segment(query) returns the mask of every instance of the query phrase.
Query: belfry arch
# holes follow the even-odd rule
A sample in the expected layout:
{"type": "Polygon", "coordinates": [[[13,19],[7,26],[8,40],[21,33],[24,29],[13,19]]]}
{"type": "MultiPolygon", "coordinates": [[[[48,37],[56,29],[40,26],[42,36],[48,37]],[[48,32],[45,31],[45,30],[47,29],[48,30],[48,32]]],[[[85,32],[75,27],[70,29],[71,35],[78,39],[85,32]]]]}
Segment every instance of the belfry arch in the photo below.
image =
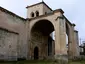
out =
{"type": "Polygon", "coordinates": [[[34,57],[34,54],[32,54],[32,52],[35,53],[33,51],[34,47],[37,46],[38,46],[39,50],[38,53],[40,54],[38,55],[39,57],[37,58],[41,59],[39,58],[43,59],[50,58],[53,54],[54,56],[54,51],[53,53],[54,49],[54,42],[52,34],[53,30],[54,32],[54,27],[52,23],[48,20],[43,19],[45,20],[40,20],[35,23],[31,29],[30,38],[31,36],[31,43],[30,43],[32,50],[30,51],[31,55],[31,57],[35,58],[34,57]]]}

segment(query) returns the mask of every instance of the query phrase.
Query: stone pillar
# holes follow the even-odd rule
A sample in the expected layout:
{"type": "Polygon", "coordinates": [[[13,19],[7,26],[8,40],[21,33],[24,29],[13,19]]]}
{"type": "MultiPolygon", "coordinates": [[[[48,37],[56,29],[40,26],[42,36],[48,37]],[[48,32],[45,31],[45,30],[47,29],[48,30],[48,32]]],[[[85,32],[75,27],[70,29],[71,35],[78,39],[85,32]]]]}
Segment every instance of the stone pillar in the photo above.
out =
{"type": "Polygon", "coordinates": [[[75,50],[74,41],[74,30],[75,24],[71,24],[73,25],[69,27],[69,40],[68,44],[69,42],[68,49],[69,52],[68,55],[71,60],[74,56],[74,48],[75,50]]]}
{"type": "MultiPolygon", "coordinates": [[[[65,19],[61,16],[59,16],[56,21],[56,25],[55,34],[55,56],[56,60],[59,56],[59,59],[61,56],[63,60],[64,57],[64,60],[67,54],[66,43],[66,31],[65,27],[66,29],[65,24],[65,19]]],[[[66,57],[66,59],[67,59],[67,58],[66,57]]]]}
{"type": "Polygon", "coordinates": [[[72,32],[72,28],[73,27],[69,26],[69,30],[68,41],[68,57],[71,58],[72,56],[72,44],[73,42],[72,35],[73,37],[72,32]]]}
{"type": "Polygon", "coordinates": [[[74,30],[74,44],[75,50],[74,48],[75,52],[74,50],[74,56],[79,57],[79,42],[78,35],[78,31],[74,30]]]}
{"type": "Polygon", "coordinates": [[[27,40],[26,38],[27,46],[27,50],[26,48],[27,52],[27,58],[25,59],[30,60],[31,58],[30,47],[31,39],[30,34],[31,36],[31,32],[29,31],[31,31],[30,27],[31,29],[30,25],[30,21],[29,19],[26,23],[26,30],[27,28],[26,32],[26,36],[27,40]]]}

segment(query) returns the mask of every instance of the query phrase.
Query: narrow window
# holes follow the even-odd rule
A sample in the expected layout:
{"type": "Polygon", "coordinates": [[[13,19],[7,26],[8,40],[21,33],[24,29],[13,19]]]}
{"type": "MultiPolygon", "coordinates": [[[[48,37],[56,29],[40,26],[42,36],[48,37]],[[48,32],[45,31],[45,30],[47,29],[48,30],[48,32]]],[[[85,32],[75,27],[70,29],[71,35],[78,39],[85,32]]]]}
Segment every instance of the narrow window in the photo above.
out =
{"type": "Polygon", "coordinates": [[[32,17],[34,17],[34,13],[32,11],[31,16],[32,17]]]}
{"type": "Polygon", "coordinates": [[[36,17],[40,16],[39,15],[39,12],[37,10],[36,12],[36,17]]]}

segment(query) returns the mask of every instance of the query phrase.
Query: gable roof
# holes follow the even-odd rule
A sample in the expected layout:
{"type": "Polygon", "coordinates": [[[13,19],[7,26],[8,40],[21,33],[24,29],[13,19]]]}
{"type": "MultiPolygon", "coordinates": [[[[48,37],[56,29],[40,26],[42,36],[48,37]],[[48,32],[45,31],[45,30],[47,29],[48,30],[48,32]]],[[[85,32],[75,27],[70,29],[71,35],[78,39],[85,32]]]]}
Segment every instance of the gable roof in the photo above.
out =
{"type": "Polygon", "coordinates": [[[43,4],[52,11],[53,11],[43,0],[42,2],[31,5],[26,7],[27,8],[35,6],[41,4],[43,4]]]}

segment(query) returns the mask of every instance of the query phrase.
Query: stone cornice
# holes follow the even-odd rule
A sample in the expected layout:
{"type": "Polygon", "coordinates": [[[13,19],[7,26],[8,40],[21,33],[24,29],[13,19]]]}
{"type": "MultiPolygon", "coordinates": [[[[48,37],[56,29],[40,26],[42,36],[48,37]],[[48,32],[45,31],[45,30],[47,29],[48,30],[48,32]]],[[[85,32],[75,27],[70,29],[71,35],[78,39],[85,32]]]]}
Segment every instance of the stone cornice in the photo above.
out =
{"type": "Polygon", "coordinates": [[[76,26],[74,23],[71,25],[75,27],[76,26]]]}
{"type": "Polygon", "coordinates": [[[76,31],[75,29],[74,32],[78,33],[77,29],[76,31]]]}
{"type": "Polygon", "coordinates": [[[57,12],[61,12],[63,15],[64,11],[61,9],[57,9],[53,11],[54,13],[57,12]]]}
{"type": "Polygon", "coordinates": [[[59,16],[55,19],[56,21],[59,17],[59,19],[64,19],[64,17],[60,16],[59,16]]]}

